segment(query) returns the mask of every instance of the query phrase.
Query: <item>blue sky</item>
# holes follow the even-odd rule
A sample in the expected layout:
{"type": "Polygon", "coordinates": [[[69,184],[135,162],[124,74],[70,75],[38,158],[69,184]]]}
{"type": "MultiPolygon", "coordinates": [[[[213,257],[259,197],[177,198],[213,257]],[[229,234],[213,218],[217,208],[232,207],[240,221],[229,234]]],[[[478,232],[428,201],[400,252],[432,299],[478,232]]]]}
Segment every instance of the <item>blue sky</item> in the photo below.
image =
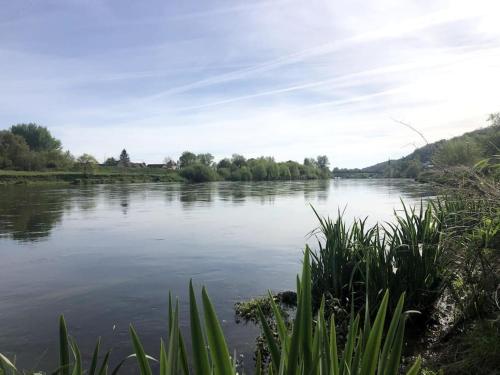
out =
{"type": "Polygon", "coordinates": [[[498,88],[500,84],[500,1],[355,0],[197,1],[0,0],[0,129],[21,122],[35,122],[47,126],[73,154],[90,153],[100,159],[117,155],[125,146],[134,161],[159,162],[166,156],[177,157],[184,150],[212,153],[218,158],[237,152],[249,156],[272,155],[278,160],[302,160],[304,156],[329,155],[332,166],[359,167],[407,154],[423,143],[419,136],[394,120],[408,122],[423,132],[430,141],[457,135],[484,125],[488,113],[499,111],[498,88]]]}

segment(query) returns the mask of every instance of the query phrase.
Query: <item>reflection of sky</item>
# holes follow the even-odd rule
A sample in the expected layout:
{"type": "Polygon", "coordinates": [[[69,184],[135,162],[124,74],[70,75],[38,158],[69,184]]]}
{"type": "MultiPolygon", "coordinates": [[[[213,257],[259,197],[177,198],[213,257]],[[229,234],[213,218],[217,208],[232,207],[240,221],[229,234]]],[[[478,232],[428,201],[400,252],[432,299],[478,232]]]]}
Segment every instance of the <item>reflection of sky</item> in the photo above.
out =
{"type": "Polygon", "coordinates": [[[487,114],[498,110],[497,89],[500,85],[500,28],[498,24],[499,2],[495,0],[362,0],[340,1],[267,0],[143,1],[41,1],[3,1],[0,10],[0,127],[19,122],[37,121],[51,128],[67,148],[79,155],[86,151],[101,159],[116,155],[125,146],[135,161],[160,162],[167,155],[177,157],[184,149],[214,153],[218,158],[238,152],[251,156],[274,155],[279,161],[327,154],[335,165],[341,167],[359,167],[401,156],[412,150],[411,141],[423,145],[418,135],[390,119],[395,118],[411,123],[422,131],[431,142],[483,126],[487,114]]]}
{"type": "MultiPolygon", "coordinates": [[[[186,286],[191,277],[197,285],[206,284],[234,347],[248,354],[255,330],[233,325],[232,304],[239,299],[262,294],[269,288],[276,290],[289,289],[293,287],[307,233],[317,225],[309,203],[323,215],[335,215],[338,208],[347,206],[346,217],[371,215],[372,221],[390,219],[393,208],[399,206],[399,197],[419,197],[423,190],[412,182],[381,180],[333,180],[322,181],[279,183],[219,183],[195,185],[153,184],[110,185],[63,189],[11,190],[7,200],[0,200],[0,214],[14,201],[19,208],[28,195],[34,205],[38,200],[36,220],[52,220],[56,213],[55,226],[35,241],[14,241],[7,232],[0,240],[0,255],[2,259],[2,282],[0,286],[0,331],[0,346],[21,354],[20,361],[26,360],[43,347],[53,348],[56,335],[55,323],[58,314],[63,311],[75,332],[90,349],[90,339],[102,334],[109,342],[113,323],[118,326],[113,343],[118,346],[116,353],[127,354],[126,326],[130,320],[139,325],[147,344],[152,345],[164,329],[167,292],[171,290],[183,299],[182,310],[186,311],[186,286]],[[43,216],[43,209],[52,215],[43,216]]],[[[0,223],[14,219],[0,215],[0,223]]],[[[49,353],[48,360],[56,357],[49,353]]]]}

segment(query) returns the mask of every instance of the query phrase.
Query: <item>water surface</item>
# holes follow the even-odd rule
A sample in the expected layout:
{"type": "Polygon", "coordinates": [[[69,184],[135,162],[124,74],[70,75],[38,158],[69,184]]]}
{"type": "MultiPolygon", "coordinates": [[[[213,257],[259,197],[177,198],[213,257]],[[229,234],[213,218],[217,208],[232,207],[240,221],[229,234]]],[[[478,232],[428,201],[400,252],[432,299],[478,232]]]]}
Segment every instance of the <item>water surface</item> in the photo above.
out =
{"type": "Polygon", "coordinates": [[[309,233],[317,224],[311,209],[311,204],[323,215],[336,215],[339,209],[345,210],[345,218],[369,216],[370,222],[390,220],[394,209],[400,208],[400,198],[414,203],[427,195],[425,187],[408,180],[332,180],[302,182],[176,184],[131,184],[57,188],[51,187],[7,186],[0,188],[0,352],[15,354],[22,368],[55,369],[57,361],[57,316],[64,312],[71,333],[81,345],[84,352],[90,353],[96,338],[102,335],[104,347],[114,347],[113,357],[116,362],[131,353],[128,335],[128,323],[133,322],[150,353],[157,354],[160,336],[166,337],[168,291],[179,297],[182,316],[181,324],[185,337],[189,338],[187,285],[191,277],[199,292],[201,285],[206,285],[221,320],[231,348],[242,354],[248,369],[252,364],[252,350],[258,330],[255,326],[235,323],[233,306],[236,301],[264,294],[269,288],[276,291],[294,288],[295,276],[300,270],[301,253],[309,233]]]}

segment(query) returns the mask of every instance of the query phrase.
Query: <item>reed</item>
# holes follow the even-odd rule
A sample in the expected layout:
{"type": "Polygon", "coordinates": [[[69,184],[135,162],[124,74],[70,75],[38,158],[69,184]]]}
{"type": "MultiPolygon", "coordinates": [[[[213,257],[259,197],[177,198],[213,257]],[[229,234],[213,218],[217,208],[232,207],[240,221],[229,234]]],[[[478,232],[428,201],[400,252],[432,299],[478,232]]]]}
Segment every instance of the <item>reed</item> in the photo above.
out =
{"type": "MultiPolygon", "coordinates": [[[[271,297],[271,305],[278,326],[278,338],[274,337],[261,311],[261,322],[271,354],[269,364],[263,366],[262,356],[258,354],[255,373],[260,374],[314,375],[373,374],[395,375],[399,373],[404,334],[406,315],[403,311],[404,295],[399,298],[398,303],[387,330],[384,330],[389,299],[389,291],[385,293],[372,324],[367,313],[362,328],[359,314],[352,318],[344,351],[339,352],[334,315],[330,317],[329,321],[325,320],[324,299],[317,315],[313,317],[310,251],[306,248],[301,279],[297,278],[298,303],[296,316],[291,327],[287,327],[280,312],[271,297]]],[[[147,354],[134,327],[130,325],[130,338],[135,352],[122,360],[110,373],[116,375],[128,359],[135,359],[139,373],[143,375],[150,375],[154,373],[151,363],[158,362],[158,375],[187,375],[191,374],[233,375],[238,374],[235,357],[231,357],[228,346],[214,308],[204,287],[201,294],[203,315],[201,319],[192,283],[189,284],[191,337],[193,354],[190,366],[179,325],[179,305],[169,298],[168,327],[169,325],[168,345],[160,339],[159,348],[159,360],[147,354]]],[[[54,372],[63,375],[108,375],[109,351],[100,359],[100,341],[97,342],[89,369],[84,369],[79,348],[75,340],[68,336],[64,317],[60,317],[60,367],[54,372]]],[[[5,375],[18,375],[23,373],[16,368],[15,364],[4,356],[0,354],[0,374],[5,375]]],[[[417,374],[420,368],[420,360],[417,360],[406,374],[417,374]]]]}
{"type": "MultiPolygon", "coordinates": [[[[443,251],[440,240],[442,230],[443,214],[435,205],[422,203],[419,207],[409,208],[404,203],[402,213],[395,213],[395,224],[377,225],[368,227],[365,220],[355,220],[349,228],[341,214],[334,221],[329,218],[323,218],[314,210],[320,225],[314,233],[318,240],[318,249],[312,252],[312,282],[314,305],[318,309],[322,296],[339,299],[344,306],[352,304],[359,309],[364,303],[367,294],[371,306],[376,307],[381,302],[384,290],[390,290],[392,297],[406,293],[405,307],[425,311],[439,295],[443,284],[443,251]]],[[[393,312],[398,302],[397,298],[393,297],[388,301],[388,310],[393,312]]]]}

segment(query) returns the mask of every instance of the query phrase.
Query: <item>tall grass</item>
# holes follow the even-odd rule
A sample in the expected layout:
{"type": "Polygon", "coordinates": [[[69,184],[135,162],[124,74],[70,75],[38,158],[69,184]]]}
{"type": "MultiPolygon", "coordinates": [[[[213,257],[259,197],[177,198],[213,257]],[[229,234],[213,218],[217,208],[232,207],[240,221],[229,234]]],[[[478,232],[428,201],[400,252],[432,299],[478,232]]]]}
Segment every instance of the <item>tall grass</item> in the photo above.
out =
{"type": "Polygon", "coordinates": [[[335,221],[329,218],[323,218],[315,211],[320,224],[318,230],[314,232],[318,239],[318,249],[312,253],[312,270],[313,292],[316,307],[318,307],[323,295],[340,300],[341,305],[353,304],[358,307],[362,305],[367,294],[370,306],[377,306],[382,300],[384,290],[390,290],[392,297],[388,303],[389,311],[394,311],[398,302],[396,296],[406,293],[406,307],[425,311],[438,297],[443,284],[443,251],[440,240],[442,229],[442,214],[438,207],[432,204],[425,206],[422,202],[419,207],[410,208],[403,204],[402,214],[395,213],[396,220],[394,224],[367,226],[366,220],[355,220],[349,228],[340,214],[335,221]]]}
{"type": "MultiPolygon", "coordinates": [[[[329,322],[325,319],[324,299],[316,317],[313,316],[310,253],[306,248],[303,266],[302,277],[297,279],[298,308],[292,327],[286,326],[277,306],[272,301],[272,307],[278,326],[278,338],[274,336],[261,313],[261,321],[271,354],[269,365],[263,366],[261,354],[257,356],[255,374],[319,375],[374,374],[395,375],[399,373],[404,334],[406,315],[403,311],[404,295],[400,297],[387,330],[384,330],[389,299],[389,292],[385,292],[373,323],[367,313],[361,325],[359,314],[352,317],[344,349],[339,351],[334,315],[330,317],[329,322]]],[[[136,330],[130,325],[130,335],[134,353],[120,362],[110,373],[114,375],[118,373],[127,359],[134,358],[140,375],[153,375],[152,361],[159,363],[158,375],[186,375],[193,374],[232,375],[237,374],[235,358],[231,358],[228,346],[214,308],[204,287],[201,294],[203,315],[201,319],[192,283],[189,284],[191,336],[193,356],[190,367],[179,325],[179,306],[177,302],[174,308],[170,297],[168,320],[169,332],[167,344],[160,340],[159,359],[154,358],[146,353],[136,330]]],[[[60,317],[60,367],[55,371],[61,375],[108,375],[109,352],[99,361],[99,341],[97,342],[89,369],[84,369],[79,348],[75,340],[68,336],[64,318],[60,317]]],[[[11,361],[0,354],[0,375],[17,375],[21,373],[11,361]]],[[[419,373],[420,359],[406,372],[411,375],[419,373]]]]}

